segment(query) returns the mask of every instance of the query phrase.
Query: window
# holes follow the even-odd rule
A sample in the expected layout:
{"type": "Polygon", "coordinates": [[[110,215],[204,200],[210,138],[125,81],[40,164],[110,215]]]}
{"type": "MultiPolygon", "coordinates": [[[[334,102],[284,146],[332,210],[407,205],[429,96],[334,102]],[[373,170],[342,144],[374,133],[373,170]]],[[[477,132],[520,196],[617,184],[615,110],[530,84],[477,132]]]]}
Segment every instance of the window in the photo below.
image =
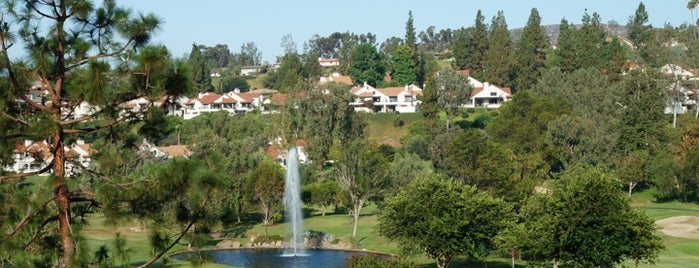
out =
{"type": "Polygon", "coordinates": [[[398,98],[396,97],[390,97],[389,100],[389,102],[397,102],[398,100],[398,98]]]}
{"type": "Polygon", "coordinates": [[[497,96],[497,93],[495,92],[490,92],[490,96],[497,96]]]}

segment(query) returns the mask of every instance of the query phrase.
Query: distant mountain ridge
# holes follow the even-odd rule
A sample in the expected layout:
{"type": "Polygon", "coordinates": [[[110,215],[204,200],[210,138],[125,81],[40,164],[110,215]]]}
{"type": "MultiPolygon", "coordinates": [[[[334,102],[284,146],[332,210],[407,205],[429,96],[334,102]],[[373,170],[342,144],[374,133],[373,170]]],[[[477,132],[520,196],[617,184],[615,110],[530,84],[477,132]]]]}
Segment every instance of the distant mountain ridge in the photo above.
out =
{"type": "MultiPolygon", "coordinates": [[[[628,34],[628,30],[625,25],[613,24],[603,24],[604,29],[608,36],[615,36],[627,38],[628,34]]],[[[551,25],[543,25],[543,26],[548,37],[550,42],[554,42],[558,40],[559,30],[560,24],[553,24],[551,25]]],[[[518,40],[522,34],[524,27],[510,30],[510,34],[514,41],[518,40]]],[[[579,28],[583,26],[580,24],[575,26],[579,28]]]]}

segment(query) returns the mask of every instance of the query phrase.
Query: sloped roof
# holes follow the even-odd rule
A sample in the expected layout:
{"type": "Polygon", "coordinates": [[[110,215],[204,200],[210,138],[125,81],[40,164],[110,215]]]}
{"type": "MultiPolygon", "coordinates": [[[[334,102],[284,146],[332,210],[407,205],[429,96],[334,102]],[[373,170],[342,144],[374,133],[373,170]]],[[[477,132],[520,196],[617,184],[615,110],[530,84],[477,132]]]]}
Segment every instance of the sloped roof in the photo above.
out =
{"type": "Polygon", "coordinates": [[[156,147],[160,150],[170,156],[173,157],[188,156],[191,152],[188,147],[189,146],[183,145],[174,145],[172,146],[156,147]]]}
{"type": "MultiPolygon", "coordinates": [[[[393,97],[397,96],[401,93],[405,91],[405,87],[390,87],[386,88],[376,89],[378,90],[385,95],[390,96],[388,97],[393,97]]],[[[407,92],[406,93],[406,94],[411,95],[413,95],[407,92]]]]}
{"type": "Polygon", "coordinates": [[[221,97],[221,95],[214,93],[208,92],[204,94],[205,95],[199,97],[198,100],[203,104],[211,104],[221,97]]]}

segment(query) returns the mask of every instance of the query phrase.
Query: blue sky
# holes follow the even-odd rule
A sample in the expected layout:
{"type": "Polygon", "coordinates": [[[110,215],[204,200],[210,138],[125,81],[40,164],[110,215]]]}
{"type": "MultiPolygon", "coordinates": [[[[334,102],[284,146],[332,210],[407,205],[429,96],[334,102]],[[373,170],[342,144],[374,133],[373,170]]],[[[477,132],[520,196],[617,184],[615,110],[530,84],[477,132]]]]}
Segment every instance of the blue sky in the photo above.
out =
{"type": "MultiPolygon", "coordinates": [[[[251,41],[256,43],[265,61],[273,62],[276,56],[282,55],[281,38],[285,35],[290,34],[301,52],[303,44],[315,34],[326,36],[334,32],[375,33],[379,42],[393,36],[403,37],[409,9],[413,12],[415,29],[418,33],[431,25],[438,29],[467,27],[473,25],[477,10],[481,9],[488,23],[498,10],[503,10],[510,29],[524,26],[532,8],[537,8],[542,18],[542,24],[557,24],[564,17],[570,22],[578,24],[585,10],[599,13],[604,23],[614,20],[623,26],[634,13],[640,1],[630,0],[509,0],[494,1],[440,0],[423,1],[413,0],[398,1],[376,0],[326,1],[308,0],[249,0],[245,1],[213,0],[118,0],[117,3],[138,12],[153,13],[164,19],[164,26],[152,41],[166,45],[174,56],[179,57],[189,52],[193,43],[211,46],[226,44],[232,52],[238,52],[243,43],[251,41]]],[[[645,4],[651,24],[661,28],[666,21],[676,26],[691,20],[686,6],[688,0],[646,0],[645,4]]]]}

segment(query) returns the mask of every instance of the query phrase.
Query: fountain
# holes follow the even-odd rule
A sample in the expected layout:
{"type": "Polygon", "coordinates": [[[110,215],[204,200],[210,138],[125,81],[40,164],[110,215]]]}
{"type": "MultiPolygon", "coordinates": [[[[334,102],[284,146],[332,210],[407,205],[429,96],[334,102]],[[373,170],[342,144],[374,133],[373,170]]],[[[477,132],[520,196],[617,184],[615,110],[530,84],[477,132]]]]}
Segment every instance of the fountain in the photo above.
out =
{"type": "MultiPolygon", "coordinates": [[[[286,160],[286,170],[285,189],[283,201],[285,208],[287,220],[287,233],[291,233],[291,238],[285,245],[285,249],[262,249],[250,248],[214,250],[206,250],[205,254],[215,263],[232,265],[240,267],[274,267],[297,268],[337,268],[346,266],[345,260],[354,255],[372,255],[382,256],[381,254],[359,251],[351,251],[316,249],[305,249],[304,240],[303,219],[301,209],[299,172],[298,168],[298,153],[296,148],[292,148],[288,152],[286,160]]],[[[173,255],[173,259],[182,260],[193,252],[184,252],[173,255]]]]}
{"type": "Polygon", "coordinates": [[[288,152],[286,160],[286,165],[285,188],[283,200],[284,205],[288,222],[287,227],[287,233],[291,233],[291,237],[284,252],[283,256],[292,256],[294,257],[307,256],[304,245],[303,228],[303,220],[301,208],[299,171],[298,162],[298,153],[296,148],[291,148],[288,152]]]}

